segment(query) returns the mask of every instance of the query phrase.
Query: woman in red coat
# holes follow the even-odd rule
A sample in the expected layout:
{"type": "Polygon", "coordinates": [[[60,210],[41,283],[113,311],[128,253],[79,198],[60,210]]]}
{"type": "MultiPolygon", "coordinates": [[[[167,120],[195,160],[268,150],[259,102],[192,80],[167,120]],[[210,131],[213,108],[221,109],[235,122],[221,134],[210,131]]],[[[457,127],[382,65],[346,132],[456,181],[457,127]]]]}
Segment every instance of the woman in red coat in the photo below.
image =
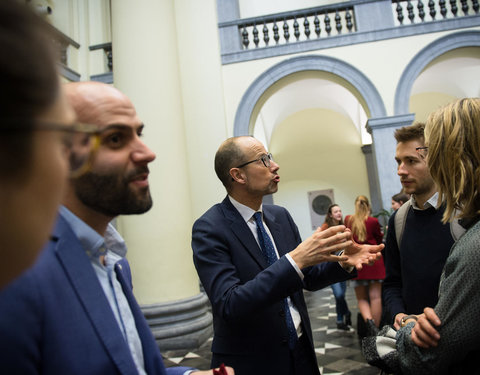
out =
{"type": "MultiPolygon", "coordinates": [[[[385,269],[382,257],[371,266],[365,266],[358,272],[358,276],[353,282],[359,310],[367,326],[369,336],[377,333],[382,313],[381,290],[381,284],[385,276],[385,269]]],[[[345,218],[345,225],[351,229],[354,240],[360,244],[369,244],[374,245],[382,243],[383,234],[377,219],[370,216],[371,208],[367,197],[360,195],[355,199],[355,214],[345,218]]]]}

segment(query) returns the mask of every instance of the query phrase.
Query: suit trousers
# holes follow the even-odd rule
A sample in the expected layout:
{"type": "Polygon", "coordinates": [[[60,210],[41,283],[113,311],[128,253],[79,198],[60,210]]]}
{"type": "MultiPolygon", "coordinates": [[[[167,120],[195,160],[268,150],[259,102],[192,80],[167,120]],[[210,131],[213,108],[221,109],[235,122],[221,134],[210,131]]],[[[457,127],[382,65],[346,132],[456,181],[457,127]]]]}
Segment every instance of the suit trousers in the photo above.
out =
{"type": "Polygon", "coordinates": [[[316,359],[312,355],[312,351],[307,335],[302,334],[298,340],[294,348],[290,351],[291,361],[290,372],[289,370],[290,375],[319,375],[320,373],[316,359]]]}

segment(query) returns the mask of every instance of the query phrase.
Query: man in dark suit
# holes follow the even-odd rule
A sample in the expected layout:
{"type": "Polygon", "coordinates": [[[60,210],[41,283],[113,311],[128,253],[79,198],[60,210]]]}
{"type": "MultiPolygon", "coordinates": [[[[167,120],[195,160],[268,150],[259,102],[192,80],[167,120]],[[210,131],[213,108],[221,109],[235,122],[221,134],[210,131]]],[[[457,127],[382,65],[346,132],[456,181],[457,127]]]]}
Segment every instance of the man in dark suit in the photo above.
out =
{"type": "Polygon", "coordinates": [[[117,374],[165,374],[176,375],[213,373],[182,367],[165,369],[158,347],[145,319],[132,293],[130,269],[125,257],[126,245],[110,221],[119,214],[138,214],[148,211],[152,205],[148,181],[148,165],[156,156],[141,140],[143,126],[130,100],[116,89],[108,85],[94,82],[83,82],[66,85],[67,94],[80,122],[94,124],[98,130],[80,143],[71,142],[71,165],[78,161],[78,152],[96,139],[99,148],[92,147],[86,166],[91,169],[80,176],[69,178],[67,190],[52,237],[35,266],[0,293],[0,374],[82,374],[94,375],[117,374]]]}
{"type": "Polygon", "coordinates": [[[279,182],[278,166],[259,141],[251,136],[229,138],[221,145],[215,156],[215,168],[217,175],[226,188],[228,195],[223,202],[214,206],[194,223],[192,245],[196,269],[212,304],[214,320],[214,333],[212,366],[223,362],[235,368],[236,374],[245,375],[257,374],[302,375],[319,374],[313,343],[312,333],[302,289],[315,290],[355,276],[353,269],[376,259],[383,246],[358,246],[350,240],[351,234],[342,226],[332,227],[324,231],[318,230],[309,238],[302,243],[297,227],[286,209],[273,205],[261,205],[264,195],[275,193],[279,182]],[[344,250],[343,254],[335,255],[339,250],[344,250]]]}

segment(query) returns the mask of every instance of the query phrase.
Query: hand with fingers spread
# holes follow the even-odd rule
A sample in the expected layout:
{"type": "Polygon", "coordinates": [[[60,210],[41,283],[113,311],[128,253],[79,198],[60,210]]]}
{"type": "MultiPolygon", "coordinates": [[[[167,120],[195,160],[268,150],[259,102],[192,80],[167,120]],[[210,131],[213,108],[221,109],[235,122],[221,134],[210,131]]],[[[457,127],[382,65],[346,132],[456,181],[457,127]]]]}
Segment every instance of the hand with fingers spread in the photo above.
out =
{"type": "MultiPolygon", "coordinates": [[[[341,263],[344,268],[349,266],[354,267],[358,270],[362,269],[363,265],[371,265],[377,260],[381,258],[381,251],[384,247],[384,244],[374,245],[359,244],[355,242],[352,237],[350,246],[345,247],[344,256],[349,258],[341,263]]],[[[350,233],[350,229],[347,228],[346,231],[350,233]]]]}
{"type": "Polygon", "coordinates": [[[348,262],[348,256],[337,256],[336,253],[352,245],[351,237],[351,233],[344,230],[346,229],[344,225],[339,225],[337,226],[333,226],[323,231],[319,228],[307,239],[298,245],[294,250],[290,252],[290,255],[300,269],[318,264],[324,262],[348,262]]]}
{"type": "Polygon", "coordinates": [[[436,347],[440,338],[440,335],[434,326],[440,326],[441,322],[435,312],[432,308],[428,307],[424,309],[424,313],[418,316],[418,320],[413,329],[411,335],[412,341],[418,346],[424,348],[436,347]]]}

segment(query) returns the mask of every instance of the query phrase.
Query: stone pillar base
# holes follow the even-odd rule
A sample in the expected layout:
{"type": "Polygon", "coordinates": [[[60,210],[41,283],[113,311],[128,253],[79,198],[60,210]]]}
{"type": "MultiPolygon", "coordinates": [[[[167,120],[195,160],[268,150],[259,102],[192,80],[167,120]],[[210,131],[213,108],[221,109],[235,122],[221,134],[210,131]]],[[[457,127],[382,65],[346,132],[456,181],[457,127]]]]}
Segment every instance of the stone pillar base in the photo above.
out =
{"type": "Polygon", "coordinates": [[[161,351],[197,348],[213,335],[212,316],[209,310],[209,301],[205,294],[201,293],[192,297],[178,301],[148,305],[143,305],[141,308],[144,314],[161,351]]]}

